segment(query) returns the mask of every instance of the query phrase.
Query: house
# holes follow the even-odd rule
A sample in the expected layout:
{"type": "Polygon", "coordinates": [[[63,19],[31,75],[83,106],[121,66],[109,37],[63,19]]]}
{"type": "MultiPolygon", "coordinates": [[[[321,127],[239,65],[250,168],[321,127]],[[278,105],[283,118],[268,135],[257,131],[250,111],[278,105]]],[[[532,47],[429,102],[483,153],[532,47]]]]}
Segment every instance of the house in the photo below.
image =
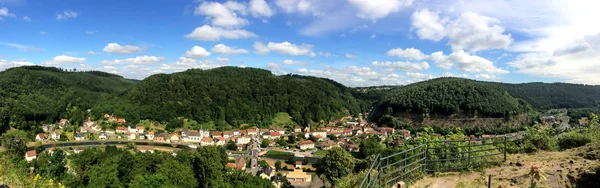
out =
{"type": "Polygon", "coordinates": [[[37,133],[35,140],[40,141],[42,141],[46,139],[47,138],[45,134],[41,133],[39,133],[38,135],[37,133]]]}
{"type": "Polygon", "coordinates": [[[395,133],[395,130],[393,128],[389,127],[380,127],[379,129],[379,133],[380,132],[386,135],[391,135],[395,133]]]}
{"type": "Polygon", "coordinates": [[[59,140],[60,138],[61,137],[59,132],[57,131],[53,131],[55,132],[52,132],[50,136],[51,138],[51,139],[55,140],[59,140]]]}
{"type": "Polygon", "coordinates": [[[240,131],[238,129],[234,129],[232,132],[233,136],[240,136],[240,131]]]}
{"type": "Polygon", "coordinates": [[[143,126],[137,126],[137,133],[142,134],[144,133],[145,129],[145,127],[143,126]]]}
{"type": "Polygon", "coordinates": [[[98,137],[100,140],[106,140],[107,138],[106,134],[104,133],[100,133],[98,137]]]}
{"type": "Polygon", "coordinates": [[[214,139],[212,139],[208,137],[205,137],[201,139],[200,144],[202,146],[208,146],[213,145],[215,144],[213,140],[214,139]]]}
{"type": "Polygon", "coordinates": [[[128,133],[128,129],[126,127],[120,126],[116,128],[116,133],[123,134],[128,133]]]}
{"type": "Polygon", "coordinates": [[[305,140],[301,142],[298,145],[301,150],[314,149],[315,147],[315,143],[310,140],[305,140]]]}
{"type": "Polygon", "coordinates": [[[154,153],[154,149],[150,146],[138,146],[136,149],[137,152],[146,153],[146,152],[153,153],[154,153]]]}
{"type": "Polygon", "coordinates": [[[279,139],[280,137],[280,132],[274,132],[276,131],[268,133],[270,134],[270,139],[279,139]]]}
{"type": "Polygon", "coordinates": [[[227,162],[226,167],[233,169],[236,169],[236,164],[234,163],[228,163],[227,162]]]}
{"type": "Polygon", "coordinates": [[[257,134],[257,133],[256,129],[247,129],[246,131],[248,136],[256,136],[257,134]]]}
{"type": "Polygon", "coordinates": [[[263,167],[259,173],[259,176],[262,178],[270,180],[275,174],[275,172],[274,168],[269,165],[267,165],[263,167]]]}
{"type": "Polygon", "coordinates": [[[295,164],[295,168],[297,169],[301,169],[302,167],[302,161],[296,161],[295,164]]]}
{"type": "Polygon", "coordinates": [[[268,133],[271,131],[268,129],[260,129],[260,134],[268,133]]]}
{"type": "Polygon", "coordinates": [[[58,124],[60,126],[58,127],[62,129],[64,126],[69,124],[69,121],[66,119],[61,119],[58,124]]]}
{"type": "Polygon", "coordinates": [[[209,134],[211,134],[211,138],[212,136],[213,138],[218,136],[222,136],[222,132],[216,131],[214,131],[209,134]]]}
{"type": "Polygon", "coordinates": [[[295,126],[294,131],[295,132],[301,132],[302,130],[303,129],[299,126],[295,126]]]}
{"type": "Polygon", "coordinates": [[[134,133],[130,133],[128,137],[128,140],[135,140],[137,137],[138,136],[134,133]]]}
{"type": "Polygon", "coordinates": [[[401,138],[405,139],[409,139],[411,137],[410,135],[410,131],[408,130],[402,129],[398,131],[399,134],[401,138]]]}
{"type": "Polygon", "coordinates": [[[35,150],[30,150],[32,151],[27,151],[25,155],[26,162],[27,161],[29,162],[37,158],[37,154],[35,150]]]}
{"type": "Polygon", "coordinates": [[[117,121],[117,123],[121,124],[126,123],[126,120],[123,118],[118,118],[117,121]]]}
{"type": "Polygon", "coordinates": [[[305,139],[306,139],[310,138],[311,132],[305,132],[304,135],[305,139]]]}
{"type": "Polygon", "coordinates": [[[318,137],[322,138],[327,137],[327,132],[322,130],[318,130],[320,131],[316,131],[312,132],[312,134],[314,137],[318,137]]]}
{"type": "Polygon", "coordinates": [[[153,137],[155,138],[153,138],[155,142],[165,142],[165,136],[166,138],[165,134],[158,134],[153,137]]]}
{"type": "Polygon", "coordinates": [[[170,142],[177,142],[181,139],[180,138],[179,134],[175,133],[174,133],[170,135],[170,142]]]}
{"type": "Polygon", "coordinates": [[[154,138],[155,136],[153,131],[148,131],[150,132],[147,132],[146,136],[148,140],[154,140],[154,138]]]}
{"type": "Polygon", "coordinates": [[[285,129],[281,128],[280,128],[276,130],[278,131],[277,132],[281,135],[285,135],[285,129]]]}
{"type": "Polygon", "coordinates": [[[78,141],[81,140],[85,140],[85,136],[84,135],[80,133],[76,133],[74,137],[76,138],[74,139],[78,141]]]}
{"type": "Polygon", "coordinates": [[[75,149],[74,147],[74,153],[78,154],[79,153],[85,150],[83,149],[85,148],[80,147],[76,147],[75,149]]]}
{"type": "Polygon", "coordinates": [[[42,128],[43,132],[49,132],[50,130],[50,125],[45,125],[47,124],[43,125],[42,124],[42,128]]]}
{"type": "Polygon", "coordinates": [[[352,129],[344,129],[342,135],[345,136],[352,136],[353,134],[353,133],[352,129]]]}
{"type": "Polygon", "coordinates": [[[236,147],[237,151],[242,151],[244,149],[244,145],[240,144],[238,144],[236,145],[237,149],[236,147]]]}
{"type": "Polygon", "coordinates": [[[215,142],[215,145],[220,146],[224,146],[226,142],[225,143],[225,138],[221,136],[217,136],[219,137],[214,138],[215,142]]]}
{"type": "Polygon", "coordinates": [[[308,174],[301,169],[294,169],[294,171],[290,172],[285,175],[289,182],[293,184],[295,182],[311,182],[312,180],[312,176],[309,174],[308,174]]]}
{"type": "Polygon", "coordinates": [[[246,162],[245,158],[241,157],[239,158],[238,158],[235,164],[236,164],[236,169],[243,170],[247,169],[246,168],[246,162]]]}
{"type": "Polygon", "coordinates": [[[359,145],[357,144],[347,144],[345,147],[346,150],[350,152],[359,152],[359,145]]]}
{"type": "Polygon", "coordinates": [[[106,119],[107,119],[111,116],[110,115],[105,113],[103,117],[106,119]]]}
{"type": "Polygon", "coordinates": [[[145,138],[146,137],[142,134],[139,135],[139,140],[144,140],[145,138]]]}
{"type": "Polygon", "coordinates": [[[50,156],[52,156],[55,150],[55,149],[56,148],[53,147],[49,148],[46,150],[50,156]]]}
{"type": "Polygon", "coordinates": [[[137,127],[133,126],[128,126],[127,129],[128,129],[128,133],[137,133],[137,127]]]}
{"type": "Polygon", "coordinates": [[[264,132],[266,133],[262,133],[262,138],[265,139],[271,139],[271,136],[269,132],[264,132]]]}
{"type": "Polygon", "coordinates": [[[227,139],[233,136],[233,132],[231,131],[223,131],[222,136],[226,139],[227,139]]]}
{"type": "Polygon", "coordinates": [[[250,141],[250,137],[242,136],[243,137],[238,137],[236,140],[236,144],[248,144],[250,141]]]}
{"type": "Polygon", "coordinates": [[[329,150],[335,146],[339,146],[338,145],[336,142],[330,141],[326,141],[328,142],[324,142],[320,143],[320,148],[323,150],[329,150]]]}
{"type": "Polygon", "coordinates": [[[184,142],[189,142],[200,143],[202,139],[202,136],[196,131],[191,131],[187,130],[189,131],[183,131],[181,132],[182,136],[184,142]]]}

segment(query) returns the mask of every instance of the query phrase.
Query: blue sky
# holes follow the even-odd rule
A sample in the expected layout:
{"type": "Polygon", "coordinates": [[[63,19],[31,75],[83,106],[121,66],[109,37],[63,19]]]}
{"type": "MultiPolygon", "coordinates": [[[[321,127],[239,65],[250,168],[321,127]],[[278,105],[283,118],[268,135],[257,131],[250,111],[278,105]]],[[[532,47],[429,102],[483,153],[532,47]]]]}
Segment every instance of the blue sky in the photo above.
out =
{"type": "Polygon", "coordinates": [[[600,26],[593,24],[600,15],[587,1],[529,1],[525,2],[509,0],[495,1],[455,0],[446,1],[426,0],[256,0],[244,1],[180,0],[176,1],[156,0],[140,1],[100,0],[0,0],[0,70],[17,66],[33,64],[83,70],[100,70],[136,79],[142,79],[152,74],[177,72],[192,68],[208,69],[223,66],[255,67],[270,70],[275,74],[293,73],[330,78],[349,86],[401,85],[442,76],[454,76],[482,80],[509,82],[566,82],[592,84],[600,84],[600,52],[600,26]]]}

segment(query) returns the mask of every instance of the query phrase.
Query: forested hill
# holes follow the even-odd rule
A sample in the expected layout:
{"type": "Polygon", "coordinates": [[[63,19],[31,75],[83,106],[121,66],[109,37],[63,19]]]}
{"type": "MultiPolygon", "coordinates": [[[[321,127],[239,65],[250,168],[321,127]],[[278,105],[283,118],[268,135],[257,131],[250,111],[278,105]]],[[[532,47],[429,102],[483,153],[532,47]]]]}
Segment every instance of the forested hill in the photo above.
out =
{"type": "MultiPolygon", "coordinates": [[[[30,130],[39,127],[39,123],[52,123],[62,117],[70,117],[78,120],[83,121],[85,117],[85,111],[106,99],[130,89],[136,82],[117,75],[101,72],[94,71],[88,72],[80,72],[68,71],[57,68],[36,66],[24,66],[22,67],[13,68],[0,72],[0,125],[4,126],[8,125],[9,120],[17,129],[30,130]]],[[[0,127],[1,132],[7,127],[0,127]]]]}
{"type": "Polygon", "coordinates": [[[508,117],[512,115],[516,115],[531,109],[526,102],[513,97],[502,88],[496,85],[477,81],[459,78],[439,78],[417,83],[401,87],[395,87],[387,91],[381,98],[373,114],[376,121],[380,116],[388,114],[404,113],[408,112],[425,115],[433,114],[444,115],[474,116],[483,117],[508,117]]]}
{"type": "Polygon", "coordinates": [[[94,108],[96,112],[114,113],[132,120],[150,119],[165,122],[175,117],[183,117],[195,120],[201,123],[214,122],[218,127],[225,128],[235,127],[245,123],[262,126],[269,125],[277,112],[288,112],[296,123],[305,125],[311,121],[326,120],[352,114],[357,115],[360,111],[360,103],[352,95],[352,90],[336,82],[320,78],[294,75],[287,75],[277,76],[266,70],[250,68],[223,67],[207,70],[193,69],[178,73],[153,75],[140,82],[123,97],[94,108]]]}
{"type": "Polygon", "coordinates": [[[511,84],[497,83],[503,88],[508,91],[508,93],[515,97],[525,100],[539,110],[543,110],[557,108],[600,108],[600,86],[595,86],[578,84],[556,83],[535,83],[511,84]]]}

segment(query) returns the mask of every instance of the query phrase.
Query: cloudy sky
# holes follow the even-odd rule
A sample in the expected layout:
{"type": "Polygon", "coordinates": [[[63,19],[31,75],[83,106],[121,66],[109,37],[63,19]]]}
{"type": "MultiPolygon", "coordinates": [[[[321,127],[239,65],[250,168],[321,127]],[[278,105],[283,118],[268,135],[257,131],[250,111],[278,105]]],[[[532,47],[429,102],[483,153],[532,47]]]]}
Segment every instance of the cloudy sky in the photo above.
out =
{"type": "Polygon", "coordinates": [[[600,12],[596,10],[600,5],[598,1],[578,0],[561,1],[551,0],[337,0],[261,0],[239,1],[191,0],[135,0],[131,1],[119,0],[0,0],[0,71],[10,67],[32,64],[82,70],[99,70],[118,74],[128,78],[142,79],[152,74],[177,72],[192,68],[208,69],[221,66],[255,67],[270,70],[275,74],[291,73],[330,78],[349,86],[398,85],[444,76],[451,76],[516,83],[525,82],[565,82],[591,84],[600,84],[600,26],[597,22],[600,12]]]}

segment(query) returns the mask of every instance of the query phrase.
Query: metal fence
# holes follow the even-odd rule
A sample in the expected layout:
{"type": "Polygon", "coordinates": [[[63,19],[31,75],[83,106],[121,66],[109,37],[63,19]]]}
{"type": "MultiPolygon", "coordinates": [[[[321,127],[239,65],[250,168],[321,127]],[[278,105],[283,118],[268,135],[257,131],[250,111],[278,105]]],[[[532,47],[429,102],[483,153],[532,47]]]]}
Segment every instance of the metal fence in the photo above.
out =
{"type": "Polygon", "coordinates": [[[366,187],[386,187],[392,183],[403,181],[408,183],[413,182],[423,177],[426,172],[437,172],[461,170],[495,164],[506,160],[506,149],[507,137],[492,138],[464,140],[450,140],[430,141],[424,144],[413,147],[400,152],[385,156],[378,154],[368,170],[360,185],[361,188],[366,187]]]}

